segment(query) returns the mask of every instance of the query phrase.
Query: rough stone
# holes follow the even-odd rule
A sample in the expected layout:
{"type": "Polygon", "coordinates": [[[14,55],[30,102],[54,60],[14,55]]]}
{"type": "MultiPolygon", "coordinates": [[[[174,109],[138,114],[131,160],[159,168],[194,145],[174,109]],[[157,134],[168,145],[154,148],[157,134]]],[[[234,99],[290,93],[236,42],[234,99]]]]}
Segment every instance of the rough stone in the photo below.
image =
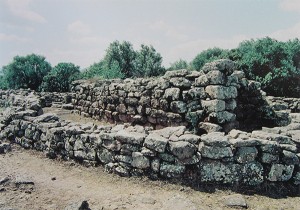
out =
{"type": "Polygon", "coordinates": [[[136,168],[143,169],[149,168],[150,167],[150,163],[149,159],[142,154],[143,153],[137,152],[133,152],[132,155],[132,161],[131,165],[136,168]]]}
{"type": "Polygon", "coordinates": [[[174,101],[180,99],[180,89],[178,88],[168,88],[167,90],[166,88],[163,98],[174,101]]]}
{"type": "Polygon", "coordinates": [[[204,157],[212,159],[220,159],[228,157],[233,157],[232,149],[229,147],[225,147],[209,146],[205,146],[205,145],[200,143],[199,146],[199,150],[202,156],[203,157],[204,157]]]}
{"type": "Polygon", "coordinates": [[[171,141],[169,142],[170,148],[170,152],[174,155],[180,159],[184,159],[191,158],[193,156],[197,149],[194,145],[188,142],[183,141],[171,142],[171,141]]]}
{"type": "Polygon", "coordinates": [[[165,138],[156,134],[149,134],[146,138],[144,144],[145,147],[152,150],[159,152],[164,152],[166,148],[167,142],[168,144],[168,139],[165,138]]]}
{"type": "Polygon", "coordinates": [[[203,108],[203,109],[209,112],[220,112],[225,110],[225,101],[223,100],[219,100],[215,99],[217,100],[203,100],[202,99],[201,104],[203,108]]]}
{"type": "Polygon", "coordinates": [[[258,154],[258,150],[254,147],[239,147],[236,152],[235,157],[236,157],[236,161],[239,163],[246,163],[251,162],[255,160],[258,154]]]}
{"type": "Polygon", "coordinates": [[[222,198],[224,201],[225,206],[237,208],[247,208],[248,206],[246,201],[244,197],[240,194],[232,194],[234,195],[223,196],[222,198]]]}
{"type": "Polygon", "coordinates": [[[207,122],[200,122],[198,126],[200,130],[202,130],[207,133],[215,132],[219,132],[222,131],[222,127],[216,124],[211,123],[207,122]]]}
{"type": "Polygon", "coordinates": [[[187,107],[186,103],[185,103],[181,101],[172,101],[170,105],[170,108],[173,112],[178,113],[185,113],[187,111],[187,107]]]}
{"type": "Polygon", "coordinates": [[[294,165],[290,165],[276,164],[272,164],[270,171],[267,178],[270,181],[276,182],[277,181],[287,181],[291,179],[294,169],[294,165]]]}
{"type": "Polygon", "coordinates": [[[183,134],[185,135],[181,135],[178,139],[178,141],[183,141],[188,142],[192,144],[197,144],[199,143],[201,139],[200,136],[193,134],[183,134]]]}
{"type": "Polygon", "coordinates": [[[122,131],[118,131],[115,136],[116,139],[122,142],[132,144],[137,144],[142,145],[144,141],[145,137],[145,134],[137,132],[129,132],[125,130],[120,130],[122,131]]]}
{"type": "Polygon", "coordinates": [[[230,143],[227,136],[223,135],[225,134],[221,132],[213,132],[201,136],[201,141],[205,143],[203,144],[210,146],[225,147],[230,145],[230,143]]]}
{"type": "Polygon", "coordinates": [[[185,172],[185,166],[183,165],[176,165],[164,162],[162,162],[160,166],[160,175],[164,177],[170,178],[179,177],[185,172]]]}

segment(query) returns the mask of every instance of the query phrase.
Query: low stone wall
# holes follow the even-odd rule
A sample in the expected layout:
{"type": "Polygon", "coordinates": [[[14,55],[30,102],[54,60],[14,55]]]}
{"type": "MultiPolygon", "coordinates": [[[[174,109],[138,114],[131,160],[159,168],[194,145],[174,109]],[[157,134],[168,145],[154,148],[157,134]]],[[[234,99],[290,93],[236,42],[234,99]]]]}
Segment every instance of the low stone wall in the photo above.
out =
{"type": "Polygon", "coordinates": [[[268,95],[267,100],[269,104],[274,110],[279,111],[285,111],[290,110],[291,113],[299,113],[300,111],[300,98],[289,98],[279,97],[269,96],[268,95]]]}
{"type": "Polygon", "coordinates": [[[221,132],[214,132],[201,136],[193,134],[183,126],[166,128],[159,130],[154,130],[150,127],[134,126],[127,124],[112,126],[98,126],[91,124],[80,125],[60,120],[55,114],[45,114],[38,116],[36,111],[32,110],[14,111],[14,109],[7,109],[0,118],[2,124],[0,134],[1,140],[8,139],[19,144],[23,147],[45,152],[48,157],[53,158],[59,156],[65,159],[75,159],[87,165],[104,165],[106,171],[116,173],[122,176],[136,176],[145,175],[154,178],[185,178],[198,181],[202,183],[215,183],[235,185],[244,185],[257,186],[266,182],[281,183],[285,182],[295,185],[300,185],[299,150],[300,140],[297,133],[300,129],[300,123],[294,123],[294,125],[281,130],[281,134],[275,134],[274,130],[255,131],[248,133],[237,130],[233,130],[227,135],[221,132]]]}
{"type": "Polygon", "coordinates": [[[28,89],[6,90],[1,90],[0,88],[0,107],[16,106],[31,109],[31,106],[36,106],[35,110],[40,109],[44,107],[57,107],[61,108],[64,107],[68,109],[73,109],[73,107],[70,103],[72,98],[74,94],[73,93],[69,93],[47,92],[39,92],[28,89]]]}

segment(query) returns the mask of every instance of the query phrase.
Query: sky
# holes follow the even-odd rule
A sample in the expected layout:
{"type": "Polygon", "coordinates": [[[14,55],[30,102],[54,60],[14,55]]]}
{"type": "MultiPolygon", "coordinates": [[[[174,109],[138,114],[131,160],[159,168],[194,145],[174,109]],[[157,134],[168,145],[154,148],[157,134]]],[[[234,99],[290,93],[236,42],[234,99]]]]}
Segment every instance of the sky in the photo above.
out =
{"type": "Polygon", "coordinates": [[[138,50],[141,44],[151,45],[163,56],[163,65],[167,67],[172,63],[180,59],[191,61],[198,53],[209,48],[218,47],[226,49],[236,48],[242,40],[262,38],[267,36],[282,41],[296,38],[300,38],[300,0],[0,0],[0,67],[9,64],[16,55],[23,56],[34,53],[45,56],[47,61],[53,66],[61,62],[71,62],[79,66],[83,69],[102,59],[110,43],[116,40],[123,41],[130,41],[133,45],[134,49],[138,50]]]}

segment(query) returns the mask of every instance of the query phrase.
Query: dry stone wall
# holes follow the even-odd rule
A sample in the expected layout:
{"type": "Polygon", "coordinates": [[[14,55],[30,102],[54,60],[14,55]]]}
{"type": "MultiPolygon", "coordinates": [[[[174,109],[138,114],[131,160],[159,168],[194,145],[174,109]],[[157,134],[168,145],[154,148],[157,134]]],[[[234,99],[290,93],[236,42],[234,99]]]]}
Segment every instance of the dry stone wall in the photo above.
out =
{"type": "Polygon", "coordinates": [[[236,69],[234,61],[223,59],[211,63],[207,63],[200,72],[184,70],[172,71],[165,72],[165,75],[159,78],[143,78],[119,80],[105,80],[90,82],[85,80],[75,81],[72,85],[73,98],[72,103],[77,111],[82,115],[112,122],[127,122],[144,125],[149,125],[159,128],[170,126],[184,125],[200,133],[207,129],[203,122],[213,123],[221,127],[215,127],[215,131],[221,130],[227,132],[234,128],[240,128],[246,130],[251,130],[260,128],[265,125],[273,126],[280,125],[288,125],[288,116],[284,115],[278,121],[276,113],[270,107],[267,102],[258,82],[247,80],[243,72],[236,69]]]}
{"type": "Polygon", "coordinates": [[[243,73],[236,70],[233,62],[229,60],[220,60],[205,65],[201,72],[183,70],[173,71],[169,71],[162,77],[158,78],[114,80],[105,80],[93,82],[83,81],[77,81],[73,83],[72,90],[76,95],[72,100],[72,104],[81,114],[99,119],[104,119],[113,122],[129,122],[138,124],[149,125],[159,128],[169,126],[183,125],[197,129],[201,121],[215,123],[223,127],[227,131],[237,126],[236,115],[235,111],[237,104],[238,89],[242,86],[247,86],[248,82],[245,78],[243,73]]]}
{"type": "Polygon", "coordinates": [[[25,148],[42,151],[50,158],[60,157],[64,159],[74,159],[86,165],[104,165],[106,171],[118,174],[122,176],[139,176],[144,175],[154,178],[183,178],[204,183],[216,183],[234,185],[243,185],[258,186],[264,183],[288,183],[295,186],[300,184],[299,145],[300,141],[299,137],[300,123],[296,123],[291,127],[282,127],[280,131],[275,128],[256,131],[249,133],[234,129],[226,135],[222,132],[213,132],[202,135],[196,135],[187,130],[185,126],[169,127],[158,130],[148,127],[127,124],[111,126],[97,126],[93,124],[78,124],[62,120],[54,114],[48,113],[37,116],[37,111],[29,109],[16,109],[12,107],[5,110],[0,118],[1,123],[0,130],[0,141],[8,140],[19,144],[25,148]]]}

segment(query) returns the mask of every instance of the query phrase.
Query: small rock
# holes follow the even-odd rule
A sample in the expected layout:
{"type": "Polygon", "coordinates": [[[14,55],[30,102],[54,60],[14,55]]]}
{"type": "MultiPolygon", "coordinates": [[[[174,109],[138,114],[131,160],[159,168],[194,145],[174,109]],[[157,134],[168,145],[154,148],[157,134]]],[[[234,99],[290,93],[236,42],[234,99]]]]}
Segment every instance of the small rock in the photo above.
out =
{"type": "Polygon", "coordinates": [[[0,179],[0,184],[3,184],[9,181],[9,178],[7,177],[3,177],[1,178],[0,179]]]}
{"type": "Polygon", "coordinates": [[[223,197],[224,201],[224,204],[229,207],[236,207],[247,208],[248,206],[246,202],[246,201],[242,195],[238,194],[232,194],[234,195],[225,196],[223,197]]]}
{"type": "Polygon", "coordinates": [[[89,205],[87,201],[82,201],[84,202],[75,203],[71,204],[64,208],[66,209],[63,210],[91,210],[89,207],[89,205]]]}

